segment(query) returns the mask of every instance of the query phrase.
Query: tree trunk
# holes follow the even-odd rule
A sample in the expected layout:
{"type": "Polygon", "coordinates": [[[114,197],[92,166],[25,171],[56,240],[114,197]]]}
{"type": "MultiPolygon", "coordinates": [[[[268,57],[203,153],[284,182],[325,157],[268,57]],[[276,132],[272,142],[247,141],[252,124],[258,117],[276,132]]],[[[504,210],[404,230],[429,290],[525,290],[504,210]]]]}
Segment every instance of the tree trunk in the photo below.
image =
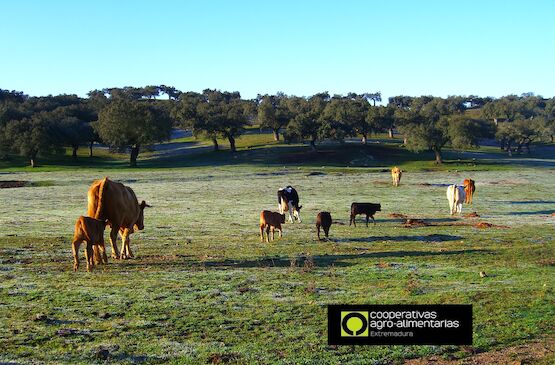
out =
{"type": "Polygon", "coordinates": [[[273,135],[274,141],[279,141],[280,139],[279,133],[279,129],[274,129],[273,131],[273,135]]]}
{"type": "Polygon", "coordinates": [[[77,145],[72,145],[72,156],[73,158],[77,158],[77,151],[79,146],[77,145]]]}
{"type": "Polygon", "coordinates": [[[130,161],[130,166],[132,167],[136,167],[137,165],[137,158],[139,154],[140,147],[139,145],[135,145],[131,148],[130,161]]]}
{"type": "Polygon", "coordinates": [[[95,142],[91,141],[89,145],[89,157],[93,157],[93,143],[95,142]]]}
{"type": "Polygon", "coordinates": [[[527,154],[530,154],[530,142],[526,142],[524,145],[526,149],[527,154]]]}
{"type": "Polygon", "coordinates": [[[218,151],[219,150],[219,146],[218,143],[217,138],[212,138],[212,140],[214,151],[218,151]]]}
{"type": "Polygon", "coordinates": [[[512,149],[510,140],[508,141],[507,142],[507,151],[509,156],[512,156],[512,149]]]}
{"type": "Polygon", "coordinates": [[[388,132],[389,138],[393,138],[394,137],[393,134],[393,128],[388,128],[388,132]]]}
{"type": "Polygon", "coordinates": [[[35,162],[37,154],[37,152],[32,152],[30,158],[30,165],[32,168],[36,167],[36,162],[35,162]]]}
{"type": "Polygon", "coordinates": [[[315,146],[316,139],[314,138],[310,140],[310,146],[312,150],[312,151],[316,151],[316,144],[315,146]]]}
{"type": "Polygon", "coordinates": [[[442,160],[441,150],[434,148],[433,150],[435,154],[435,164],[442,164],[443,161],[442,160]]]}
{"type": "Polygon", "coordinates": [[[235,138],[231,135],[229,135],[228,138],[228,140],[230,144],[230,148],[231,152],[236,152],[235,138]]]}
{"type": "Polygon", "coordinates": [[[365,146],[367,143],[367,134],[365,133],[363,133],[362,138],[362,142],[365,146]]]}

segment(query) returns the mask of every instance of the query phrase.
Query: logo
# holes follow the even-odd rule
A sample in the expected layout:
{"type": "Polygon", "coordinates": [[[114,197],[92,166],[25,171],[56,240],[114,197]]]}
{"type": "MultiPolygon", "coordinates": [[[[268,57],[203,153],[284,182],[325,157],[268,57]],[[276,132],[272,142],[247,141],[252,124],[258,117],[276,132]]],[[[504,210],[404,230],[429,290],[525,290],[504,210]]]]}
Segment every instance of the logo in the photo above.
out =
{"type": "Polygon", "coordinates": [[[471,345],[473,332],[472,315],[472,305],[456,304],[450,304],[434,305],[430,304],[422,305],[399,304],[337,305],[328,305],[328,345],[471,345]]]}
{"type": "Polygon", "coordinates": [[[368,337],[368,312],[364,311],[341,311],[341,337],[368,337]]]}

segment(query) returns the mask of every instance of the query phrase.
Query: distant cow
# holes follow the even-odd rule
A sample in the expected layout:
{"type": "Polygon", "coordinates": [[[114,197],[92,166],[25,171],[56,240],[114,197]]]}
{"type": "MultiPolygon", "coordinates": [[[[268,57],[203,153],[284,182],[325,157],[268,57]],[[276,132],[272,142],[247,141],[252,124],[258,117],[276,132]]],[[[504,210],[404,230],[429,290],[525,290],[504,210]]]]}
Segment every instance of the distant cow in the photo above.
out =
{"type": "Polygon", "coordinates": [[[464,187],[455,185],[450,185],[447,189],[447,193],[446,193],[450,208],[450,214],[453,215],[456,213],[462,213],[462,207],[465,200],[465,194],[464,187]]]}
{"type": "Polygon", "coordinates": [[[402,174],[402,170],[397,167],[393,167],[395,168],[392,168],[391,172],[393,184],[393,186],[399,186],[402,174]]]}
{"type": "Polygon", "coordinates": [[[266,231],[266,242],[270,243],[269,242],[269,235],[271,230],[272,236],[272,240],[274,240],[274,232],[276,228],[279,232],[279,237],[282,238],[282,229],[281,224],[285,222],[285,214],[281,214],[276,212],[272,212],[267,210],[263,210],[260,214],[260,225],[259,223],[261,242],[265,241],[264,240],[264,231],[266,231]]]}
{"type": "Polygon", "coordinates": [[[328,238],[329,230],[331,226],[332,222],[332,218],[330,213],[323,211],[325,212],[320,212],[317,214],[316,223],[317,232],[318,240],[321,240],[320,235],[320,228],[322,227],[326,238],[328,238]]]}
{"type": "Polygon", "coordinates": [[[88,215],[97,219],[106,220],[111,227],[110,240],[113,258],[126,258],[133,257],[129,243],[129,235],[135,231],[144,229],[144,207],[151,207],[143,201],[139,204],[135,194],[132,189],[120,183],[105,178],[93,182],[88,192],[88,215]],[[116,242],[119,231],[122,237],[122,246],[121,253],[118,253],[117,244],[116,242]]]}
{"type": "Polygon", "coordinates": [[[107,263],[107,257],[105,252],[104,237],[104,233],[106,222],[104,221],[95,219],[90,217],[80,216],[77,220],[75,224],[73,241],[72,242],[72,250],[74,261],[73,269],[77,272],[79,265],[78,251],[80,245],[84,240],[86,243],[85,255],[87,272],[94,266],[93,253],[93,246],[96,246],[101,254],[101,259],[103,263],[107,263]]]}
{"type": "Polygon", "coordinates": [[[368,228],[369,217],[372,218],[374,225],[375,223],[374,215],[377,211],[381,211],[381,204],[369,203],[352,203],[351,208],[350,221],[349,225],[354,224],[355,228],[356,226],[355,218],[357,214],[358,215],[362,214],[366,215],[366,225],[368,228]]]}
{"type": "Polygon", "coordinates": [[[465,179],[463,183],[465,194],[465,203],[468,204],[472,204],[473,195],[476,189],[475,188],[475,181],[471,179],[465,179]]]}
{"type": "Polygon", "coordinates": [[[279,189],[277,193],[278,199],[278,207],[280,214],[284,214],[285,212],[289,212],[289,219],[290,223],[293,223],[293,216],[301,223],[300,213],[300,209],[303,207],[299,205],[299,197],[297,191],[291,186],[287,186],[287,187],[279,189]]]}

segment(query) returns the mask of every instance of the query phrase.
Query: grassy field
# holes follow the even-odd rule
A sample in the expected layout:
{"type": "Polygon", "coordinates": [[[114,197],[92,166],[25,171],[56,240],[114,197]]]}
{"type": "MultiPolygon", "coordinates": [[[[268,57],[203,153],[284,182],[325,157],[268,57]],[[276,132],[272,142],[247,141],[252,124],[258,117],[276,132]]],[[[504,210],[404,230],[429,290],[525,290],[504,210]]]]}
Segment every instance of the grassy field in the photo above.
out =
{"type": "Polygon", "coordinates": [[[363,169],[309,168],[267,168],[238,166],[127,171],[89,169],[81,171],[19,172],[2,175],[2,179],[32,181],[35,186],[13,189],[0,189],[0,255],[1,261],[0,282],[0,361],[90,363],[108,360],[131,363],[350,363],[357,364],[401,362],[405,359],[437,354],[450,359],[552,336],[555,323],[554,291],[554,239],[555,173],[551,169],[465,173],[439,172],[405,173],[400,188],[391,188],[388,174],[363,169]],[[438,346],[328,347],[326,343],[326,305],[336,303],[470,303],[474,305],[474,343],[473,347],[438,346]],[[86,191],[92,180],[106,175],[132,187],[140,198],[154,205],[145,213],[146,230],[132,235],[133,260],[115,261],[91,273],[71,271],[70,239],[75,218],[86,211],[86,191]],[[259,242],[257,219],[261,209],[276,209],[275,189],[291,182],[301,194],[303,224],[285,224],[284,238],[268,244],[259,242]],[[464,211],[476,211],[481,218],[450,218],[443,184],[461,181],[470,175],[478,182],[474,206],[464,211]],[[381,202],[383,211],[378,213],[376,226],[348,227],[348,211],[351,201],[381,202]],[[314,217],[319,210],[330,210],[336,222],[327,243],[315,240],[314,217]],[[402,219],[390,217],[391,212],[424,219],[435,226],[404,228],[402,219]],[[479,229],[472,225],[482,221],[505,227],[479,229]],[[479,271],[485,271],[489,277],[480,278],[479,271]]]}
{"type": "Polygon", "coordinates": [[[555,259],[555,173],[552,156],[536,151],[530,160],[503,162],[498,150],[486,146],[475,152],[484,158],[473,160],[470,153],[446,151],[447,164],[436,168],[425,155],[415,155],[376,139],[368,147],[321,145],[319,154],[308,151],[306,146],[274,144],[266,134],[241,136],[238,154],[204,152],[188,156],[144,154],[140,169],[125,169],[125,155],[109,155],[102,150],[92,163],[81,164],[59,157],[50,157],[41,168],[10,167],[0,171],[0,180],[27,181],[25,187],[0,190],[0,362],[23,363],[180,363],[386,364],[433,356],[450,360],[537,341],[550,341],[551,353],[539,362],[553,363],[555,259]],[[474,346],[432,346],[328,347],[327,340],[326,305],[358,303],[467,303],[474,305],[474,346]],[[136,259],[121,261],[113,260],[91,273],[73,272],[70,244],[75,219],[86,212],[86,192],[92,181],[105,176],[124,183],[153,206],[145,212],[145,230],[130,236],[136,259]],[[276,189],[291,183],[300,191],[303,223],[285,224],[283,239],[260,244],[257,218],[261,209],[276,209],[276,189]],[[480,218],[449,217],[444,184],[459,183],[467,176],[478,182],[474,205],[464,207],[463,213],[476,212],[480,218]],[[375,226],[348,227],[349,206],[352,201],[369,201],[383,204],[375,226]],[[314,224],[317,211],[330,210],[334,219],[329,241],[317,242],[314,224]],[[396,163],[406,170],[399,188],[390,187],[390,174],[383,168],[396,163]],[[409,227],[394,213],[424,220],[429,226],[409,227]],[[491,228],[476,228],[479,222],[491,223],[491,228]]]}

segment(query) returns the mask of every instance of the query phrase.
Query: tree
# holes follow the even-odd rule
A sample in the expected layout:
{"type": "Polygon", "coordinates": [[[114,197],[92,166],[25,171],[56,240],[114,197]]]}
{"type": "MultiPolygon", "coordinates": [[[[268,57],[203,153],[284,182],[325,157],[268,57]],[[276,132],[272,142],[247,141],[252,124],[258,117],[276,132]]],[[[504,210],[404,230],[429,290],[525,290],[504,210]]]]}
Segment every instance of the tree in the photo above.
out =
{"type": "Polygon", "coordinates": [[[390,138],[393,138],[394,118],[394,108],[390,106],[381,106],[375,107],[373,106],[368,109],[368,112],[366,116],[366,120],[369,131],[376,133],[377,131],[387,130],[390,138]]]}
{"type": "Polygon", "coordinates": [[[479,122],[466,117],[461,113],[464,109],[464,99],[457,97],[450,97],[446,99],[423,96],[413,100],[408,108],[398,110],[397,115],[399,127],[403,134],[407,137],[405,145],[410,150],[417,152],[424,150],[430,150],[434,152],[436,164],[442,164],[442,149],[449,143],[455,148],[465,148],[475,146],[485,130],[479,122]]]}
{"type": "Polygon", "coordinates": [[[155,106],[145,102],[122,99],[116,99],[112,101],[100,112],[98,121],[92,123],[94,129],[105,143],[115,147],[130,148],[130,166],[134,168],[137,164],[137,159],[141,146],[163,141],[169,139],[173,123],[167,112],[155,106]]]}
{"type": "Polygon", "coordinates": [[[286,104],[287,96],[282,93],[278,93],[277,95],[265,95],[260,98],[257,115],[260,126],[265,128],[269,128],[272,130],[275,141],[279,141],[280,138],[279,134],[279,130],[287,125],[291,118],[291,113],[286,104]]]}
{"type": "Polygon", "coordinates": [[[48,153],[61,151],[60,145],[61,141],[57,138],[58,134],[52,121],[52,116],[47,112],[35,113],[32,117],[19,120],[13,120],[7,123],[3,131],[3,136],[9,143],[10,150],[28,158],[31,167],[35,167],[37,156],[48,153]]]}
{"type": "Polygon", "coordinates": [[[288,138],[296,138],[301,139],[308,138],[312,151],[316,150],[316,146],[315,144],[319,137],[322,135],[321,130],[322,121],[321,117],[326,105],[330,101],[330,97],[327,92],[315,94],[308,99],[296,97],[290,98],[288,105],[289,108],[295,116],[287,126],[287,130],[288,138]]]}

